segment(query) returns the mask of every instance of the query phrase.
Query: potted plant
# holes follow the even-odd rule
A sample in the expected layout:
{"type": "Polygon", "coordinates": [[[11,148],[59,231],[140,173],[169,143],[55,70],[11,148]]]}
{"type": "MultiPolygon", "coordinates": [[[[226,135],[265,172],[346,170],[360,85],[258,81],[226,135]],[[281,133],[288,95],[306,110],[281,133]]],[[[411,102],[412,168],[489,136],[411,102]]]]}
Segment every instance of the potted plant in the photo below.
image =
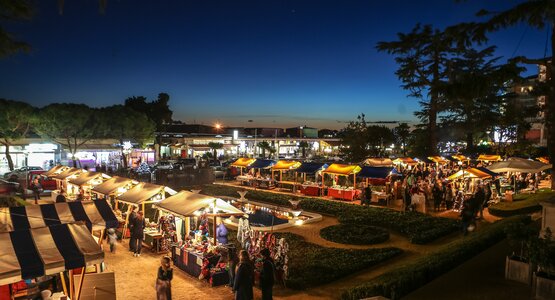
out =
{"type": "Polygon", "coordinates": [[[510,225],[505,230],[507,238],[513,250],[512,254],[506,257],[505,278],[511,280],[521,282],[530,285],[532,281],[532,270],[533,272],[532,263],[530,257],[530,246],[534,243],[532,237],[537,236],[536,230],[519,222],[510,225]]]}
{"type": "Polygon", "coordinates": [[[553,299],[553,295],[555,295],[555,243],[552,239],[552,234],[550,228],[547,226],[543,237],[537,237],[531,241],[530,254],[531,261],[537,264],[537,270],[533,273],[532,282],[533,294],[536,299],[553,299]]]}

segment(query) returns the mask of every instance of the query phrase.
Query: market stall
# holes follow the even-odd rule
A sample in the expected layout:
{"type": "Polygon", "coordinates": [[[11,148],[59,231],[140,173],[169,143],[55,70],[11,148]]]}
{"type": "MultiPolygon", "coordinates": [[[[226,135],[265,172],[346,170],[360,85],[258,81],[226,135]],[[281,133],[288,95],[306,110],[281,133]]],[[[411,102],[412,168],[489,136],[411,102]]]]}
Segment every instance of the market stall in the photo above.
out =
{"type": "Polygon", "coordinates": [[[396,158],[396,159],[392,161],[394,165],[396,165],[400,171],[404,170],[406,168],[410,169],[414,166],[418,164],[418,162],[412,158],[408,157],[402,157],[400,158],[396,158]]]}
{"type": "MultiPolygon", "coordinates": [[[[93,192],[93,199],[98,198],[103,199],[107,199],[111,201],[116,199],[114,198],[124,193],[138,183],[138,182],[130,179],[117,176],[115,176],[94,187],[90,190],[93,192]]],[[[114,208],[118,210],[117,204],[118,203],[114,203],[114,208]]]]}
{"type": "Polygon", "coordinates": [[[427,158],[434,163],[438,164],[438,165],[442,164],[446,164],[450,161],[441,156],[431,156],[427,158]]]}
{"type": "MultiPolygon", "coordinates": [[[[531,174],[539,173],[552,168],[552,164],[547,164],[537,161],[513,157],[505,161],[497,162],[487,167],[488,170],[498,173],[504,173],[513,174],[512,176],[516,176],[517,173],[533,173],[531,174]]],[[[514,191],[517,192],[517,180],[514,180],[514,191]]],[[[508,178],[511,176],[506,176],[508,178]]]]}
{"type": "Polygon", "coordinates": [[[84,171],[84,170],[76,168],[70,168],[52,176],[53,179],[56,180],[57,184],[58,190],[63,190],[67,191],[68,194],[77,194],[79,190],[75,191],[70,191],[68,190],[68,186],[67,184],[69,180],[74,178],[84,171]]]}
{"type": "Polygon", "coordinates": [[[231,164],[231,167],[239,168],[240,170],[240,175],[243,175],[243,169],[245,169],[255,161],[257,159],[251,158],[238,158],[236,161],[231,164]]]}
{"type": "Polygon", "coordinates": [[[75,178],[69,180],[68,185],[68,197],[76,197],[78,194],[70,194],[69,191],[74,190],[81,191],[83,200],[92,200],[92,188],[102,183],[111,178],[111,177],[105,174],[98,172],[83,172],[75,178]]]}
{"type": "Polygon", "coordinates": [[[502,159],[500,155],[489,155],[481,154],[483,155],[478,155],[480,156],[476,159],[480,161],[490,162],[494,162],[501,161],[502,159]]]}
{"type": "Polygon", "coordinates": [[[281,160],[271,167],[271,174],[272,172],[271,178],[275,178],[274,176],[274,172],[279,172],[279,181],[278,181],[281,188],[290,187],[293,192],[297,191],[296,190],[296,182],[292,180],[283,180],[283,174],[284,172],[288,172],[296,169],[301,166],[301,163],[297,161],[291,161],[281,160]]]}
{"type": "Polygon", "coordinates": [[[466,169],[460,170],[454,174],[448,177],[447,180],[452,181],[457,180],[461,180],[461,183],[453,204],[453,210],[459,211],[463,208],[464,202],[468,200],[471,196],[476,184],[476,180],[482,180],[493,177],[491,171],[486,172],[477,168],[468,168],[466,169]]]}
{"type": "Polygon", "coordinates": [[[41,174],[42,176],[49,177],[56,175],[66,170],[66,169],[70,169],[70,167],[61,165],[56,165],[44,173],[41,174]]]}
{"type": "Polygon", "coordinates": [[[221,199],[185,191],[181,191],[153,206],[165,214],[169,214],[184,224],[184,238],[172,247],[172,254],[175,266],[194,276],[208,279],[213,286],[229,283],[228,271],[226,271],[227,263],[226,259],[220,260],[222,256],[227,256],[230,250],[226,242],[218,239],[218,230],[221,234],[223,223],[218,224],[217,218],[228,217],[243,217],[245,213],[221,199]],[[213,223],[212,239],[209,238],[209,226],[208,222],[211,218],[213,223]]]}
{"type": "Polygon", "coordinates": [[[247,184],[252,187],[264,189],[271,189],[275,188],[276,184],[275,180],[271,176],[271,172],[267,172],[266,170],[270,170],[275,163],[276,162],[272,160],[260,159],[256,159],[253,163],[248,166],[249,174],[242,176],[238,176],[237,179],[241,181],[243,184],[247,184]]]}
{"type": "Polygon", "coordinates": [[[351,201],[356,199],[360,194],[360,190],[356,189],[356,174],[362,169],[357,165],[331,164],[329,167],[322,171],[322,186],[326,186],[325,181],[326,174],[333,176],[332,182],[332,186],[327,188],[327,196],[338,199],[347,200],[351,201]],[[343,177],[345,179],[343,185],[339,185],[339,177],[343,177]],[[352,176],[353,178],[352,184],[349,184],[349,177],[352,176]]]}
{"type": "MultiPolygon", "coordinates": [[[[380,185],[385,186],[388,177],[392,175],[395,169],[391,167],[376,167],[364,166],[361,170],[356,176],[360,178],[365,181],[367,185],[375,186],[380,185]]],[[[372,190],[372,197],[371,201],[381,203],[383,200],[387,206],[388,202],[391,195],[387,193],[388,187],[384,190],[372,190]]]]}
{"type": "Polygon", "coordinates": [[[298,174],[301,174],[301,179],[300,192],[305,195],[310,196],[320,196],[321,186],[321,181],[317,178],[322,171],[328,167],[328,164],[324,163],[312,162],[303,162],[295,171],[295,182],[297,182],[298,174]],[[314,181],[307,181],[307,175],[314,176],[314,181]]]}
{"type": "Polygon", "coordinates": [[[371,157],[373,158],[368,158],[364,161],[364,165],[365,165],[373,167],[390,167],[394,165],[393,161],[389,158],[371,157]]]}

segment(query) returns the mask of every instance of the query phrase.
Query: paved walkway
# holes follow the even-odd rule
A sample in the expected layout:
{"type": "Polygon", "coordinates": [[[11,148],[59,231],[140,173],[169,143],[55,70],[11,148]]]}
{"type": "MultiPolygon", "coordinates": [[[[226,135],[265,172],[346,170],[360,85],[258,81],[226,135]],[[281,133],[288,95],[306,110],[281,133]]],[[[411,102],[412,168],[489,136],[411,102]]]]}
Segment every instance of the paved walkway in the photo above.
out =
{"type": "Polygon", "coordinates": [[[531,288],[524,284],[517,282],[504,279],[505,261],[505,256],[510,253],[510,249],[508,241],[504,240],[438,278],[403,298],[409,300],[447,299],[454,300],[502,299],[507,300],[511,300],[530,299],[531,288]]]}

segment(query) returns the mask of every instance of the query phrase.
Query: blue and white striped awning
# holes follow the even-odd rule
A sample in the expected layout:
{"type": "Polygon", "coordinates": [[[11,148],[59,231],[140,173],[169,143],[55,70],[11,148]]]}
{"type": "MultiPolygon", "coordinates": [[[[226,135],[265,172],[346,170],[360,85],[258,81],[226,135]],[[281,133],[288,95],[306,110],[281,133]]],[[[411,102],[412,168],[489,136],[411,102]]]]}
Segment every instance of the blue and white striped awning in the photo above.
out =
{"type": "Polygon", "coordinates": [[[19,207],[0,208],[0,232],[9,232],[44,227],[54,225],[65,224],[79,222],[84,222],[90,230],[95,229],[114,228],[118,226],[118,221],[106,200],[96,200],[94,201],[57,203],[53,204],[31,205],[19,207]]]}
{"type": "Polygon", "coordinates": [[[101,263],[104,258],[104,253],[85,225],[71,224],[59,224],[46,227],[0,233],[0,285],[10,284],[25,279],[30,279],[63,271],[101,263]]]}

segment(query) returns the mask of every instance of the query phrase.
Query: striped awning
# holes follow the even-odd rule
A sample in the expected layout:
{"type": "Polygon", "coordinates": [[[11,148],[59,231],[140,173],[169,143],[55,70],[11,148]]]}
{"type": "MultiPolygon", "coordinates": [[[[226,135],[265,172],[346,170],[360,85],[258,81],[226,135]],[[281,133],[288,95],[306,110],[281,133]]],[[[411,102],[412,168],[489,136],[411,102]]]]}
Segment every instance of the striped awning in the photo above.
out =
{"type": "Polygon", "coordinates": [[[251,158],[240,158],[231,164],[231,166],[236,167],[247,167],[255,161],[257,159],[251,158]]]}
{"type": "Polygon", "coordinates": [[[344,176],[358,173],[361,169],[358,165],[354,165],[336,164],[332,164],[322,172],[337,175],[344,175],[344,176]]]}
{"type": "Polygon", "coordinates": [[[272,165],[272,170],[287,170],[296,169],[301,166],[301,163],[297,161],[293,161],[279,160],[273,167],[272,165]]]}
{"type": "Polygon", "coordinates": [[[104,253],[86,226],[77,224],[59,224],[46,227],[0,233],[0,286],[20,281],[24,279],[30,279],[63,271],[87,266],[102,263],[104,259],[104,253]]]}
{"type": "Polygon", "coordinates": [[[73,223],[81,221],[85,222],[89,229],[116,228],[119,223],[111,208],[105,200],[96,200],[94,201],[80,202],[82,201],[36,205],[31,205],[19,207],[0,208],[0,232],[8,232],[32,229],[54,225],[73,223]]]}
{"type": "Polygon", "coordinates": [[[502,160],[501,156],[499,155],[479,155],[478,159],[476,160],[485,161],[498,161],[502,160]]]}

